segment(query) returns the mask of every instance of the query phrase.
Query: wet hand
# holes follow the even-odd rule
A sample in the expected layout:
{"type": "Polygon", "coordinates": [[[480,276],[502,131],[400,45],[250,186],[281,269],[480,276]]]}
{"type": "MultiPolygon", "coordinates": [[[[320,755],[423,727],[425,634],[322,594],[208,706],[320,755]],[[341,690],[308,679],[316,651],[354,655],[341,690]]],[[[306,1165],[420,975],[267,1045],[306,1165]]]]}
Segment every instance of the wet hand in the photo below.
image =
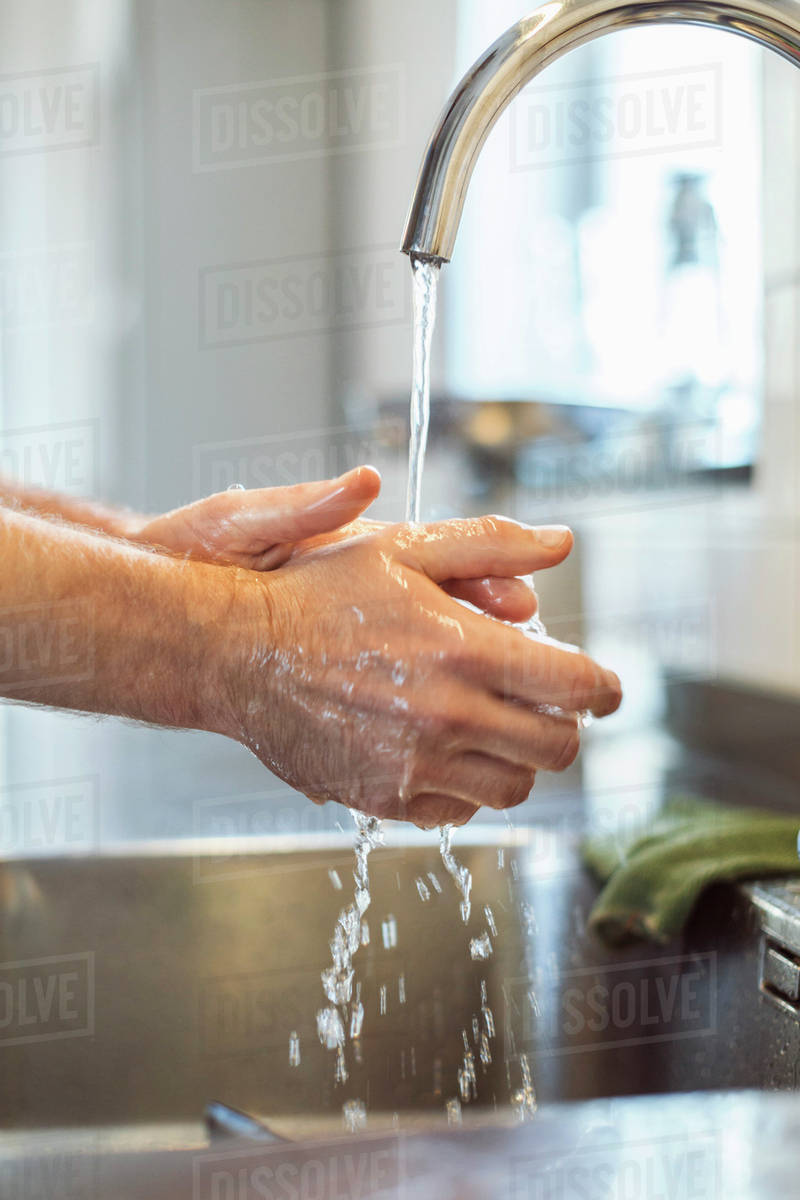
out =
{"type": "Polygon", "coordinates": [[[553,561],[554,548],[535,530],[500,517],[416,525],[365,525],[344,535],[300,547],[279,571],[266,575],[238,571],[229,622],[225,622],[227,718],[223,731],[243,742],[272,770],[315,801],[334,800],[379,816],[407,819],[423,826],[466,822],[482,806],[508,809],[527,798],[538,769],[562,770],[574,760],[579,748],[579,713],[588,710],[600,717],[616,710],[621,698],[619,680],[585,655],[548,639],[532,639],[509,625],[489,620],[457,603],[442,587],[458,590],[467,581],[522,577],[553,561]]]}
{"type": "Polygon", "coordinates": [[[221,492],[143,522],[128,538],[176,554],[204,561],[262,571],[275,569],[288,559],[297,543],[309,537],[335,530],[357,518],[375,499],[380,489],[380,476],[372,467],[358,467],[336,479],[289,486],[246,490],[238,489],[221,492]]]}
{"type": "MultiPolygon", "coordinates": [[[[178,555],[209,562],[263,571],[280,567],[292,554],[386,525],[356,520],[380,493],[380,476],[374,468],[362,465],[335,479],[283,487],[221,492],[154,518],[136,518],[125,531],[128,539],[178,555]]],[[[443,582],[443,589],[497,618],[522,623],[537,611],[537,600],[531,584],[522,578],[487,578],[443,582]]],[[[567,554],[572,541],[562,537],[542,566],[553,566],[567,554]]]]}

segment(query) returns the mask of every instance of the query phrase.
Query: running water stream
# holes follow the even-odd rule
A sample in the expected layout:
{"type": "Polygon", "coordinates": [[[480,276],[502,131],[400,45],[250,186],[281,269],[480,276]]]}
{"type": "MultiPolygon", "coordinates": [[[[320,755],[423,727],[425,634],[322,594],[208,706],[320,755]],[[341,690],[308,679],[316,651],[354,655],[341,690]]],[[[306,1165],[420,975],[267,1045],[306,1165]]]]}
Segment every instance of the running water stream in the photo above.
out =
{"type": "Polygon", "coordinates": [[[410,412],[410,431],[407,493],[405,519],[407,523],[416,523],[420,520],[422,478],[430,415],[430,368],[432,340],[435,323],[439,264],[412,257],[413,318],[414,324],[413,357],[413,377],[410,412]]]}
{"type": "MultiPolygon", "coordinates": [[[[371,850],[385,841],[381,821],[351,809],[357,832],[356,840],[353,901],[340,912],[330,944],[332,964],[322,972],[322,982],[328,1005],[317,1012],[317,1030],[321,1043],[335,1053],[335,1079],[338,1084],[346,1083],[349,1075],[345,1050],[348,1038],[358,1047],[364,1016],[360,985],[355,980],[354,958],[359,946],[368,944],[369,932],[365,917],[370,904],[368,860],[371,850]]],[[[414,335],[407,493],[405,519],[410,525],[420,520],[422,480],[430,417],[430,365],[440,263],[411,257],[414,335]]],[[[472,879],[470,869],[456,860],[452,847],[454,826],[441,826],[439,848],[442,862],[460,894],[460,914],[465,927],[470,920],[472,879]]],[[[459,1096],[445,1102],[449,1122],[460,1122],[460,1104],[477,1098],[477,1080],[473,1053],[465,1029],[462,1033],[464,1055],[457,1076],[459,1096]]],[[[484,1069],[491,1061],[490,1039],[495,1036],[494,1021],[487,999],[486,982],[481,983],[480,1022],[474,1019],[474,1037],[484,1069]]],[[[471,959],[487,959],[492,953],[497,931],[489,906],[484,909],[489,930],[468,943],[471,959]]],[[[535,1097],[527,1061],[523,1054],[523,1087],[511,1098],[520,1114],[535,1111],[535,1097]]],[[[366,1120],[366,1110],[361,1101],[346,1101],[343,1110],[346,1127],[352,1128],[353,1113],[357,1110],[359,1122],[366,1120]]],[[[540,635],[546,631],[537,617],[533,617],[527,631],[540,635]]],[[[300,1064],[299,1042],[290,1044],[290,1062],[300,1064]]],[[[431,895],[421,878],[416,885],[422,901],[431,895]]],[[[385,992],[382,988],[382,1012],[385,992]]]]}
{"type": "MultiPolygon", "coordinates": [[[[335,1052],[335,1080],[342,1084],[349,1078],[345,1049],[348,1036],[354,1043],[359,1039],[364,1017],[359,988],[355,983],[354,957],[360,945],[365,944],[369,936],[364,917],[370,903],[368,860],[371,850],[384,841],[381,821],[351,809],[357,830],[356,847],[355,889],[352,903],[340,912],[330,944],[332,964],[322,972],[322,985],[329,1004],[317,1012],[317,1032],[322,1045],[335,1052]]],[[[439,265],[413,259],[412,263],[414,335],[408,481],[405,519],[409,523],[419,522],[422,474],[429,425],[430,403],[430,357],[436,310],[436,295],[439,265]]],[[[462,892],[462,917],[468,919],[471,882],[469,871],[455,863],[449,848],[452,829],[442,829],[442,859],[462,892]]]]}

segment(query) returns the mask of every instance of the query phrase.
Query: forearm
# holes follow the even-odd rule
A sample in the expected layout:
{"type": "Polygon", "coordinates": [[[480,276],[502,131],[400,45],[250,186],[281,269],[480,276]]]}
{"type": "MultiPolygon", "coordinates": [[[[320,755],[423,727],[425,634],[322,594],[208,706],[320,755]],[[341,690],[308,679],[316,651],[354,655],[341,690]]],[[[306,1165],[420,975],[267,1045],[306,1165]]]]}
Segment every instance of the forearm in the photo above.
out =
{"type": "Polygon", "coordinates": [[[222,690],[218,647],[220,622],[224,620],[231,599],[231,574],[221,569],[158,555],[72,527],[42,520],[23,513],[0,509],[0,695],[9,699],[125,717],[174,727],[222,729],[222,690]]]}
{"type": "Polygon", "coordinates": [[[133,537],[148,518],[134,512],[105,505],[88,499],[76,498],[23,484],[0,476],[0,506],[48,518],[58,518],[69,523],[82,526],[120,537],[133,537]]]}

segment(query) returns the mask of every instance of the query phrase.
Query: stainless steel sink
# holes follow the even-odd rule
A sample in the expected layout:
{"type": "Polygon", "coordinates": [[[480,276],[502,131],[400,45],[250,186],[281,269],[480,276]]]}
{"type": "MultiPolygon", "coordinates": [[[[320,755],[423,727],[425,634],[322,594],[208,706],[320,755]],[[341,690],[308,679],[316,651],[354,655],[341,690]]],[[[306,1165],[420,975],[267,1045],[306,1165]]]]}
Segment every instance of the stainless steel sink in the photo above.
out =
{"type": "Polygon", "coordinates": [[[115,855],[5,863],[0,878],[3,915],[0,949],[1,1121],[6,1129],[198,1121],[211,1098],[258,1113],[292,1137],[317,1122],[341,1124],[342,1102],[357,1097],[388,1122],[443,1119],[445,1101],[455,1096],[465,1037],[475,1056],[478,1094],[469,1111],[484,1120],[509,1113],[509,1096],[520,1089],[527,1055],[539,1101],[736,1086],[794,1086],[794,1057],[778,1051],[796,1035],[797,1018],[759,994],[759,910],[742,890],[715,893],[681,944],[613,951],[596,944],[584,929],[594,890],[565,839],[531,828],[490,841],[493,831],[464,830],[456,854],[473,872],[473,904],[469,927],[462,925],[456,888],[443,868],[433,834],[388,844],[371,855],[370,941],[355,957],[366,1014],[357,1054],[348,1046],[349,1081],[335,1085],[333,1056],[317,1040],[315,1016],[324,1002],[319,973],[330,961],[329,941],[339,909],[352,897],[352,846],[350,838],[147,845],[115,855]],[[491,1062],[481,1065],[472,1022],[479,1023],[482,980],[495,1023],[491,1062]],[[495,923],[491,957],[473,961],[468,946],[495,923]],[[301,1065],[289,1065],[290,1032],[300,1037],[301,1065]]]}

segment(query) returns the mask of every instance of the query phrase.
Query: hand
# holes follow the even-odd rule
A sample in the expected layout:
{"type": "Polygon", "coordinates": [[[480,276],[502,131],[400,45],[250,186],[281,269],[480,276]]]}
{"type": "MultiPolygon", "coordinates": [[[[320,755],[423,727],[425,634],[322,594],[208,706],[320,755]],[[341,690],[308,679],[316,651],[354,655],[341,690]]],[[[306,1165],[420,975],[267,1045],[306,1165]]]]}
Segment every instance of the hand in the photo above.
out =
{"type": "Polygon", "coordinates": [[[296,542],[337,529],[354,520],[374,501],[380,489],[380,476],[372,467],[359,467],[336,479],[282,487],[220,492],[152,519],[145,519],[127,534],[129,539],[193,559],[261,571],[273,570],[289,558],[296,542]]]}
{"type": "MultiPolygon", "coordinates": [[[[355,521],[376,498],[380,489],[380,475],[372,467],[362,466],[331,480],[282,487],[221,492],[155,518],[132,519],[126,531],[129,540],[199,560],[263,571],[278,568],[294,553],[386,527],[383,523],[355,521]]],[[[529,619],[537,610],[536,595],[528,582],[516,578],[492,577],[478,579],[445,581],[442,586],[451,595],[467,601],[492,616],[517,623],[529,619]]],[[[572,545],[566,530],[558,528],[553,534],[556,540],[541,566],[552,566],[565,557],[572,545]]]]}
{"type": "Polygon", "coordinates": [[[528,797],[537,769],[562,770],[574,760],[579,746],[578,712],[589,710],[599,716],[615,711],[620,701],[619,679],[584,655],[549,640],[527,638],[521,631],[466,609],[443,592],[442,584],[524,575],[552,562],[554,550],[543,545],[538,531],[499,517],[418,525],[372,526],[320,545],[306,545],[275,573],[237,572],[228,616],[220,623],[226,715],[219,730],[243,742],[274,772],[317,802],[332,799],[377,816],[408,819],[423,827],[468,821],[481,805],[508,809],[528,797]]]}

